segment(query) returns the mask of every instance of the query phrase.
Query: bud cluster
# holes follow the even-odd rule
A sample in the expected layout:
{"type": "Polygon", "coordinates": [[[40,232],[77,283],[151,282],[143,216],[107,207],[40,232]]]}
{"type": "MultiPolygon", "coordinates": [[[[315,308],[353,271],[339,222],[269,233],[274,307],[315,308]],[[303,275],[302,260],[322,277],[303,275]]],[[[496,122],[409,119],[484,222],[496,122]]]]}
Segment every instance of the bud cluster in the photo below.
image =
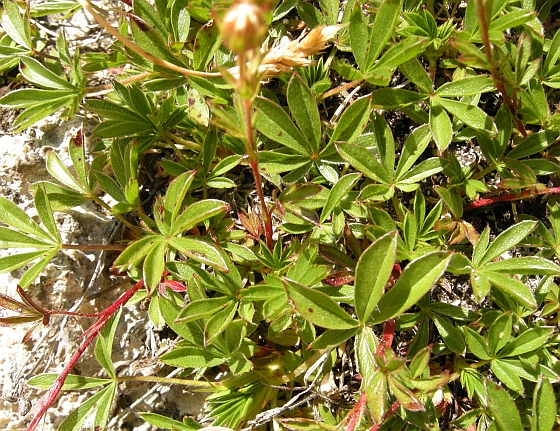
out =
{"type": "Polygon", "coordinates": [[[234,3],[228,10],[221,22],[221,31],[223,41],[227,48],[238,54],[244,52],[254,49],[260,48],[262,41],[266,35],[267,31],[267,26],[265,20],[265,13],[262,7],[256,4],[245,1],[234,3]]]}

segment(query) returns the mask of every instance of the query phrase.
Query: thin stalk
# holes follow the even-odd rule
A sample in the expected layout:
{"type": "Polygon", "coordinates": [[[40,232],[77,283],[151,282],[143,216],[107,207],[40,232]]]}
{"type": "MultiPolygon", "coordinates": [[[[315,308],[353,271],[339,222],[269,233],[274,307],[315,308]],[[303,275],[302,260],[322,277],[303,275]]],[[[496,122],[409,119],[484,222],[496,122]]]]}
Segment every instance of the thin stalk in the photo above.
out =
{"type": "Polygon", "coordinates": [[[126,249],[127,245],[111,244],[105,244],[83,245],[65,244],[61,244],[60,248],[70,250],[90,250],[97,251],[95,250],[108,251],[121,251],[126,249]]]}
{"type": "Polygon", "coordinates": [[[202,381],[192,380],[188,380],[176,378],[172,378],[152,376],[123,376],[115,378],[115,382],[126,382],[130,381],[135,382],[150,382],[162,384],[177,385],[185,386],[189,389],[194,389],[200,392],[215,392],[216,389],[214,385],[208,382],[202,381]]]}
{"type": "Polygon", "coordinates": [[[510,193],[492,197],[488,198],[483,198],[476,201],[470,203],[464,206],[464,211],[470,211],[499,202],[506,202],[520,200],[535,197],[540,195],[551,194],[560,194],[560,186],[555,188],[530,189],[522,191],[518,194],[512,194],[510,193]]]}
{"type": "Polygon", "coordinates": [[[489,38],[489,25],[487,21],[483,1],[481,0],[477,0],[477,13],[479,21],[480,34],[485,50],[486,56],[490,65],[491,73],[494,82],[498,91],[501,93],[503,100],[511,114],[516,127],[523,137],[526,138],[527,134],[524,126],[517,116],[517,110],[515,106],[515,101],[508,94],[504,82],[503,77],[500,73],[493,54],[493,48],[489,38]]]}
{"type": "Polygon", "coordinates": [[[361,84],[364,80],[363,78],[361,79],[355,80],[345,84],[341,85],[322,94],[318,101],[322,101],[345,90],[347,90],[355,87],[361,84]]]}
{"type": "MultiPolygon", "coordinates": [[[[268,248],[272,250],[273,244],[272,238],[273,234],[272,217],[267,205],[262,188],[262,183],[258,163],[258,154],[252,122],[252,111],[254,96],[248,98],[243,94],[245,90],[238,92],[240,99],[244,128],[245,140],[245,145],[250,167],[251,167],[255,181],[255,186],[262,210],[262,215],[264,223],[266,243],[268,248]]],[[[246,59],[242,52],[238,56],[239,70],[239,75],[240,85],[245,85],[245,83],[241,83],[244,78],[246,71],[246,59]]]]}
{"type": "Polygon", "coordinates": [[[88,0],[77,0],[80,5],[93,16],[94,19],[114,37],[121,42],[128,48],[147,59],[158,65],[174,71],[180,73],[185,76],[194,76],[212,78],[221,77],[222,73],[196,71],[184,68],[157,57],[151,54],[143,49],[135,43],[131,41],[120,33],[114,28],[102,17],[94,9],[91,5],[88,0]]]}
{"type": "Polygon", "coordinates": [[[35,406],[28,414],[28,416],[34,415],[33,419],[27,428],[27,431],[34,431],[49,407],[53,404],[61,390],[67,377],[76,365],[80,358],[87,348],[97,336],[109,319],[118,309],[126,304],[138,290],[145,286],[142,280],[135,285],[121,296],[118,300],[101,313],[98,321],[83,334],[86,338],[65,366],[59,376],[35,406]]]}

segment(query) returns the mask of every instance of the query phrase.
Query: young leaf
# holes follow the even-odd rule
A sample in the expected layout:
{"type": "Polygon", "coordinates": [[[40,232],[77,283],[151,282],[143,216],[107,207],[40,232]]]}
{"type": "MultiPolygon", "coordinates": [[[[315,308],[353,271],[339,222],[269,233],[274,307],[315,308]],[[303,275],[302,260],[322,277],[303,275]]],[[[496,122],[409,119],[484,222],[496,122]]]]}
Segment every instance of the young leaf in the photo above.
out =
{"type": "Polygon", "coordinates": [[[293,281],[283,278],[283,284],[287,295],[294,307],[302,317],[311,323],[329,329],[337,329],[341,330],[359,327],[359,323],[351,317],[332,299],[327,295],[317,290],[309,288],[293,281]]]}
{"type": "Polygon", "coordinates": [[[391,232],[381,237],[372,244],[363,252],[358,261],[355,273],[355,295],[354,300],[356,312],[358,319],[361,323],[367,322],[371,314],[377,305],[384,292],[385,287],[393,269],[393,265],[396,258],[397,236],[397,232],[391,232]]]}
{"type": "Polygon", "coordinates": [[[164,214],[163,218],[166,225],[171,226],[177,217],[184,199],[195,176],[196,171],[192,170],[184,173],[174,179],[169,186],[164,201],[164,214]]]}

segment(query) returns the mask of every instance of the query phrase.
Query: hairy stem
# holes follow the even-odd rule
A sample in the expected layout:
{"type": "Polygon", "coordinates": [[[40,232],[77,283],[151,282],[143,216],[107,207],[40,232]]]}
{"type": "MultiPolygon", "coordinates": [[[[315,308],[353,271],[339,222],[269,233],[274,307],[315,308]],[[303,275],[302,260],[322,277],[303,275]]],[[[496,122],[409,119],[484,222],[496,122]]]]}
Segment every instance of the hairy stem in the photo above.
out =
{"type": "Polygon", "coordinates": [[[70,359],[58,377],[55,381],[35,406],[29,413],[28,416],[34,416],[31,422],[27,427],[27,431],[34,431],[49,407],[53,404],[62,388],[67,377],[75,366],[86,349],[97,336],[109,319],[118,309],[126,304],[138,290],[144,286],[143,279],[124,294],[108,308],[99,314],[98,321],[82,335],[87,337],[70,359]]]}
{"type": "Polygon", "coordinates": [[[479,22],[480,34],[485,50],[486,56],[490,65],[491,73],[494,83],[498,91],[501,93],[503,100],[511,114],[513,120],[517,129],[525,139],[527,135],[524,125],[518,118],[514,100],[509,96],[505,87],[504,78],[500,72],[496,60],[492,54],[493,48],[489,36],[489,24],[487,21],[484,7],[483,0],[477,0],[476,7],[479,22]]]}
{"type": "Polygon", "coordinates": [[[464,206],[464,211],[470,211],[499,202],[506,202],[525,199],[547,194],[560,194],[560,186],[555,188],[540,188],[524,190],[518,194],[513,194],[509,193],[488,198],[483,198],[476,201],[470,203],[464,206]]]}
{"type": "Polygon", "coordinates": [[[120,33],[114,28],[94,10],[88,0],[77,0],[80,5],[93,16],[96,21],[114,37],[122,43],[128,48],[149,60],[158,65],[179,73],[185,76],[214,77],[222,77],[221,73],[214,72],[214,73],[190,70],[161,59],[147,52],[135,43],[131,41],[120,33]]]}

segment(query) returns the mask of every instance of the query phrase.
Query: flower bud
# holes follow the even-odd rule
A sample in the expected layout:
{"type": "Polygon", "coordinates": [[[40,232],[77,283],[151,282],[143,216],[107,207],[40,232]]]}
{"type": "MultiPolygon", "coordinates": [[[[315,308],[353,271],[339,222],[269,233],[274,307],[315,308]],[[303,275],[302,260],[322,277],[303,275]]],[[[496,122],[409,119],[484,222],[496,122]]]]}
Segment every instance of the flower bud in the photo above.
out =
{"type": "Polygon", "coordinates": [[[236,53],[239,53],[260,47],[267,31],[267,27],[265,22],[263,9],[259,6],[255,4],[246,2],[234,3],[228,10],[221,23],[222,38],[227,48],[236,53]]]}

